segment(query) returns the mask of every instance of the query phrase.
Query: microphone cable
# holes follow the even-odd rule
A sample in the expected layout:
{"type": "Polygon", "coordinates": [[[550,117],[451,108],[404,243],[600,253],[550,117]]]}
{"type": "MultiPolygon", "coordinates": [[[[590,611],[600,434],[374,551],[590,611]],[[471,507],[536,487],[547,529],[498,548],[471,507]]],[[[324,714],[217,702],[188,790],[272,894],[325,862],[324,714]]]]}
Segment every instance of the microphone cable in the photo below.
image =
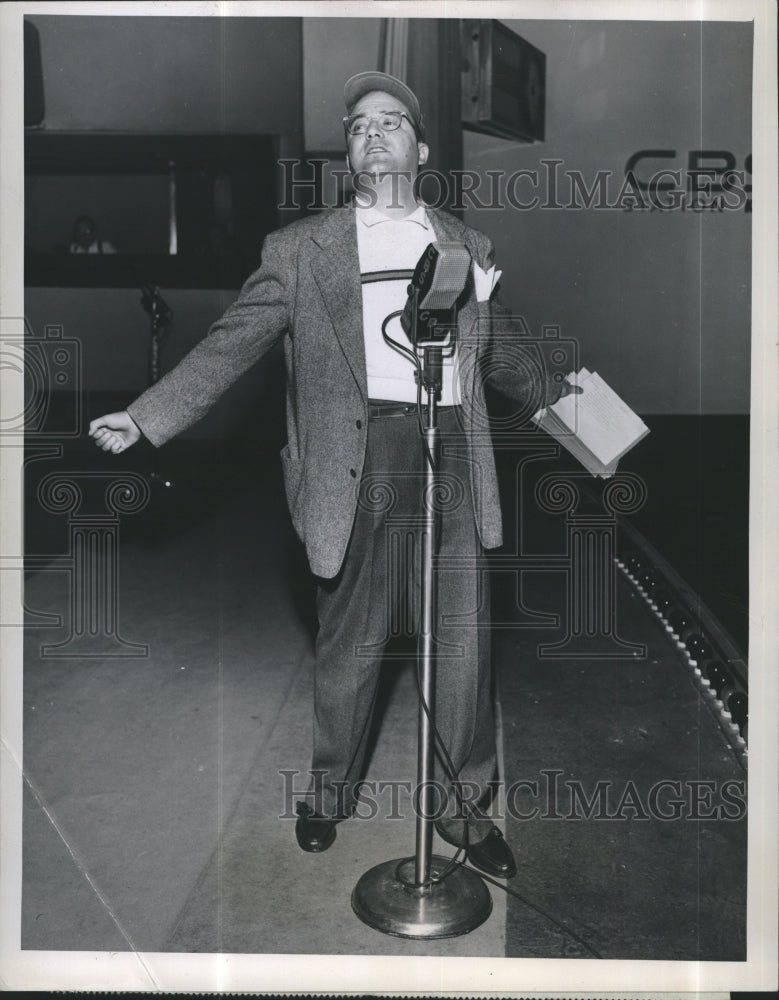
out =
{"type": "MultiPolygon", "coordinates": [[[[460,769],[456,769],[424,696],[419,675],[420,666],[417,658],[414,674],[419,702],[432,728],[438,758],[451,785],[463,815],[463,831],[460,843],[441,874],[429,876],[429,884],[439,884],[456,869],[461,867],[474,872],[483,880],[501,889],[508,895],[513,897],[551,923],[581,946],[595,958],[602,959],[602,955],[571,928],[520,893],[460,859],[463,854],[467,854],[469,835],[465,809],[472,815],[474,811],[470,802],[465,802],[458,784],[460,769]]],[[[388,345],[409,359],[414,366],[417,385],[417,414],[420,433],[431,470],[437,471],[436,464],[425,437],[422,419],[422,402],[421,363],[416,353],[391,337],[387,331],[387,325],[393,319],[402,315],[402,309],[387,315],[382,324],[382,334],[388,345]]],[[[396,870],[396,877],[400,883],[410,888],[421,888],[402,877],[399,869],[414,857],[400,860],[396,870]]]]}
{"type": "Polygon", "coordinates": [[[507,885],[482,872],[469,864],[458,862],[458,866],[475,873],[480,876],[483,880],[492,884],[503,890],[506,894],[512,896],[554,925],[565,934],[573,939],[595,958],[603,960],[604,956],[585,940],[575,931],[564,922],[556,918],[529,899],[507,885]]]}
{"type": "Polygon", "coordinates": [[[390,336],[387,331],[387,325],[393,319],[402,315],[403,310],[398,310],[386,316],[382,324],[382,334],[385,341],[389,346],[409,359],[415,368],[415,379],[417,386],[417,399],[416,406],[419,431],[430,467],[435,473],[436,464],[425,436],[422,418],[422,403],[421,396],[422,388],[421,379],[422,365],[417,354],[390,336]]]}
{"type": "MultiPolygon", "coordinates": [[[[460,860],[461,854],[467,851],[468,841],[468,822],[464,819],[462,840],[455,853],[448,861],[445,869],[440,874],[428,878],[431,884],[441,883],[456,867],[472,871],[485,881],[501,889],[508,895],[513,897],[548,921],[575,941],[595,958],[602,959],[602,955],[570,927],[534,902],[506,884],[460,860]]],[[[419,664],[414,672],[419,700],[427,717],[431,724],[438,747],[439,760],[447,774],[460,805],[472,813],[471,804],[463,801],[462,794],[457,784],[460,769],[455,769],[447,749],[433,718],[421,687],[419,676],[419,664]]],[[[401,860],[396,871],[397,880],[410,888],[420,888],[402,878],[399,868],[410,859],[401,860]]]]}
{"type": "MultiPolygon", "coordinates": [[[[386,343],[409,360],[415,368],[415,380],[417,384],[417,414],[419,430],[429,465],[433,472],[437,472],[437,466],[425,436],[422,418],[422,382],[421,377],[422,365],[417,354],[390,336],[386,329],[390,321],[402,315],[403,310],[398,310],[387,315],[382,323],[382,334],[386,343]]],[[[457,784],[460,769],[455,769],[451,757],[436,725],[422,691],[419,675],[419,664],[417,663],[414,675],[419,699],[433,732],[436,745],[436,753],[452,786],[463,814],[466,807],[471,813],[470,804],[463,802],[462,793],[457,784]]],[[[459,863],[460,855],[467,851],[468,839],[468,825],[464,818],[462,839],[455,854],[441,874],[430,878],[430,882],[441,882],[459,863]]],[[[396,873],[399,881],[408,884],[400,875],[396,873]]],[[[430,498],[431,503],[436,498],[430,498]]]]}

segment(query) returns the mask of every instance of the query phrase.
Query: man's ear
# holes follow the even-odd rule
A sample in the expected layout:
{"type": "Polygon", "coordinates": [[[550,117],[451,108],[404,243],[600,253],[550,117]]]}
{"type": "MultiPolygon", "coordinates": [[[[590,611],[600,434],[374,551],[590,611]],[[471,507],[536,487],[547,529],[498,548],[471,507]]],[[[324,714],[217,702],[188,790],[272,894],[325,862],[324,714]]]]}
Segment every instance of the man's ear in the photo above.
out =
{"type": "Polygon", "coordinates": [[[429,155],[429,148],[426,143],[422,142],[418,142],[418,162],[419,166],[423,166],[427,162],[429,155]]]}
{"type": "Polygon", "coordinates": [[[348,151],[345,156],[345,160],[347,169],[351,172],[351,166],[348,151]]]}

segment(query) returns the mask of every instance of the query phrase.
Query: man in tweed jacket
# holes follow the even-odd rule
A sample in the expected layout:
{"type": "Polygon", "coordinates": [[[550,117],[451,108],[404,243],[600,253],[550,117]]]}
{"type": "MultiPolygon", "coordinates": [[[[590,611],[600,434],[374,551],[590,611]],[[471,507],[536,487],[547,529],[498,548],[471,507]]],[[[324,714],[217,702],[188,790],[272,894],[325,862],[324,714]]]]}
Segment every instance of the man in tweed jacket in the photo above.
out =
{"type": "MultiPolygon", "coordinates": [[[[444,516],[439,554],[458,563],[457,571],[440,573],[438,591],[439,637],[436,722],[458,775],[475,805],[496,777],[486,581],[474,566],[483,549],[501,545],[501,524],[494,458],[486,426],[483,378],[495,321],[490,299],[493,249],[488,238],[445,213],[418,206],[412,183],[428,155],[417,98],[401,81],[380,73],[362,73],[346,82],[347,140],[350,170],[372,182],[373,205],[330,210],[290,225],[266,238],[260,268],[249,277],[236,301],[181,363],[123,411],[93,420],[89,432],[105,451],[120,452],[144,435],[158,447],[201,418],[224,391],[283,338],[286,364],[288,442],[282,453],[285,487],[292,519],[318,581],[313,773],[321,772],[311,791],[314,809],[303,803],[295,833],[304,851],[324,851],[334,842],[337,822],[354,810],[353,784],[360,779],[391,607],[389,580],[400,572],[388,553],[387,513],[418,516],[423,481],[416,409],[408,399],[372,399],[369,384],[379,331],[368,329],[362,260],[377,232],[383,237],[406,224],[394,246],[411,239],[465,244],[473,260],[472,278],[458,303],[457,363],[440,416],[443,445],[440,473],[455,499],[444,516]],[[390,504],[380,502],[389,490],[390,504]]],[[[516,871],[513,857],[499,830],[476,808],[463,821],[453,802],[436,827],[448,843],[467,843],[469,860],[491,874],[509,878],[516,871]]],[[[493,367],[498,387],[534,408],[555,399],[562,389],[531,376],[532,364],[511,371],[501,364],[493,367]]],[[[415,391],[410,364],[408,384],[415,391]]]]}

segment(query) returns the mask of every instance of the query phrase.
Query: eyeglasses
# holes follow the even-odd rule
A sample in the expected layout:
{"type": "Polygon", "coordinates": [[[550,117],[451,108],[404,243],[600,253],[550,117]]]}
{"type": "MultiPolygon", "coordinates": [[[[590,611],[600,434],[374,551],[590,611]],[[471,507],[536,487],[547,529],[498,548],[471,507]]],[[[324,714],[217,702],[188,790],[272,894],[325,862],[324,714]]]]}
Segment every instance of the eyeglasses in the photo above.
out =
{"type": "Polygon", "coordinates": [[[403,117],[416,129],[411,119],[404,112],[393,110],[379,112],[372,116],[361,114],[343,117],[343,121],[346,132],[352,136],[360,136],[365,134],[371,123],[375,121],[381,130],[387,132],[396,130],[400,127],[403,117]]]}

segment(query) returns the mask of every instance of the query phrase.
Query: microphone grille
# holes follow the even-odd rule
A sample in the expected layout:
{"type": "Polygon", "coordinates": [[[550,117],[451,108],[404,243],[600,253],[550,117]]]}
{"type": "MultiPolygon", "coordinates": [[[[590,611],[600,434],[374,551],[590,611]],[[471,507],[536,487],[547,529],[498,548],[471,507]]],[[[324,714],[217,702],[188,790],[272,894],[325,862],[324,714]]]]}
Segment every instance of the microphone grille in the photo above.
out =
{"type": "Polygon", "coordinates": [[[450,309],[464,288],[467,281],[471,263],[471,256],[464,244],[452,242],[441,242],[433,244],[439,255],[436,265],[435,277],[431,287],[421,304],[424,308],[432,310],[443,309],[450,309]]]}

